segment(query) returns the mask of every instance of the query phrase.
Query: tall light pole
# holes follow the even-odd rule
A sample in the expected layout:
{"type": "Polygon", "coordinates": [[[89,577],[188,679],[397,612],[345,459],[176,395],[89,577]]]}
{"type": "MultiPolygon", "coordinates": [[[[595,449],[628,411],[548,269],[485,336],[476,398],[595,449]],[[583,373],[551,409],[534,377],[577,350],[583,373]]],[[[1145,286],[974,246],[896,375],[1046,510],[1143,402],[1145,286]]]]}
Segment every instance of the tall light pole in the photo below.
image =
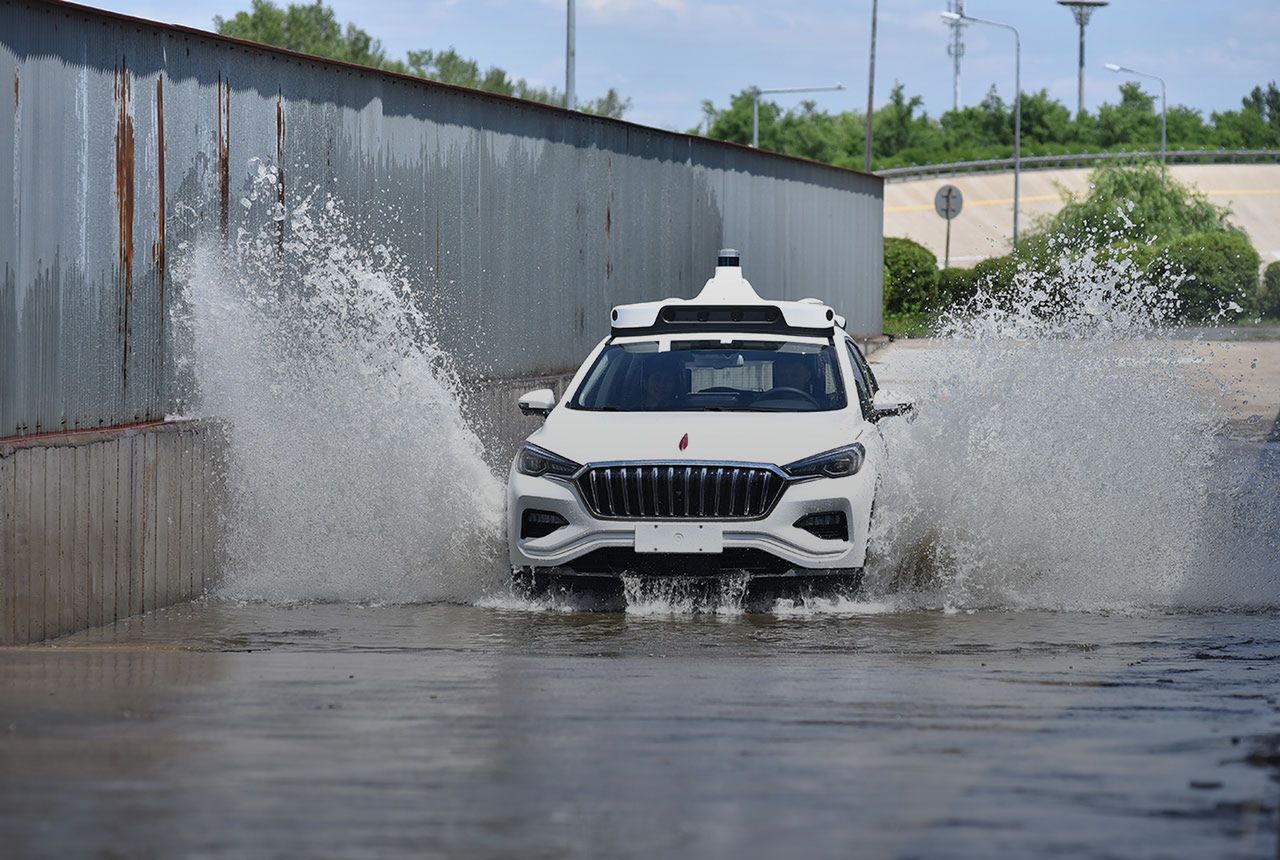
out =
{"type": "Polygon", "coordinates": [[[1161,134],[1160,157],[1162,168],[1165,166],[1166,156],[1167,118],[1166,86],[1164,79],[1156,75],[1111,63],[1107,63],[1104,67],[1113,72],[1121,72],[1137,76],[1151,78],[1159,81],[1161,88],[1161,134]]]}
{"type": "Polygon", "coordinates": [[[1059,4],[1071,10],[1079,28],[1078,79],[1078,103],[1077,118],[1084,114],[1085,48],[1085,28],[1093,12],[1109,3],[1109,0],[1058,0],[1059,4]]]}
{"type": "Polygon", "coordinates": [[[567,0],[566,43],[566,77],[565,94],[566,108],[570,110],[576,110],[576,95],[575,91],[576,65],[575,31],[576,27],[575,0],[567,0]]]}
{"type": "Polygon", "coordinates": [[[870,33],[869,74],[864,150],[864,171],[870,173],[872,164],[873,128],[872,124],[874,112],[874,86],[875,64],[876,34],[878,0],[872,0],[872,13],[870,33]]]}
{"type": "Polygon", "coordinates": [[[752,148],[759,148],[759,102],[761,95],[772,94],[822,92],[842,90],[846,88],[842,83],[838,83],[833,86],[800,88],[778,88],[764,89],[754,86],[750,90],[753,101],[753,107],[752,148]]]}
{"type": "MultiPolygon", "coordinates": [[[[963,30],[965,23],[962,18],[948,22],[952,29],[951,43],[948,47],[947,51],[953,62],[953,110],[959,110],[960,99],[961,60],[965,52],[965,47],[963,39],[963,30]]],[[[964,16],[964,0],[948,0],[948,11],[964,16]]]]}
{"type": "Polygon", "coordinates": [[[1013,33],[1015,40],[1015,114],[1014,145],[1014,184],[1013,207],[1013,249],[1016,254],[1019,228],[1020,186],[1021,156],[1020,151],[1021,98],[1020,81],[1020,35],[1015,27],[1003,23],[953,12],[943,12],[942,16],[945,21],[961,21],[984,24],[1008,30],[1013,33]]]}

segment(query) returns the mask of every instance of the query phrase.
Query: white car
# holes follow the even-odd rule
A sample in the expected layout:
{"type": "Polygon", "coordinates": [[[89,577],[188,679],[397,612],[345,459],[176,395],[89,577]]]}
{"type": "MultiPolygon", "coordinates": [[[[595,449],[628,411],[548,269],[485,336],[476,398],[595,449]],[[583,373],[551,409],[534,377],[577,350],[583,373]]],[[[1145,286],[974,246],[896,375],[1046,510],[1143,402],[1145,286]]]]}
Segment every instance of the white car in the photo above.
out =
{"type": "Polygon", "coordinates": [[[911,411],[911,404],[884,394],[840,316],[819,300],[769,301],[761,299],[742,275],[737,251],[724,250],[712,277],[697,297],[614,307],[611,333],[589,355],[558,402],[550,388],[529,392],[518,401],[523,412],[547,417],[522,446],[511,467],[508,488],[509,554],[517,579],[545,571],[561,575],[596,576],[748,573],[752,576],[860,575],[866,557],[873,503],[886,451],[876,421],[911,411]]]}

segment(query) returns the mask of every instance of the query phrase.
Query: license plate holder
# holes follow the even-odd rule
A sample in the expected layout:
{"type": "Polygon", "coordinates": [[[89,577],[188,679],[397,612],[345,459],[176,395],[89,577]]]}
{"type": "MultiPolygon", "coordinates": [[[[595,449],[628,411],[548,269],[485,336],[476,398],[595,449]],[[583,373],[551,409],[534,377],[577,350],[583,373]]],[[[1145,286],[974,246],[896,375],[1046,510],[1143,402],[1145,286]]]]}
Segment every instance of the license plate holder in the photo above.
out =
{"type": "Polygon", "coordinates": [[[643,523],[637,525],[635,533],[635,552],[642,553],[709,554],[719,554],[723,552],[723,525],[716,523],[643,523]]]}

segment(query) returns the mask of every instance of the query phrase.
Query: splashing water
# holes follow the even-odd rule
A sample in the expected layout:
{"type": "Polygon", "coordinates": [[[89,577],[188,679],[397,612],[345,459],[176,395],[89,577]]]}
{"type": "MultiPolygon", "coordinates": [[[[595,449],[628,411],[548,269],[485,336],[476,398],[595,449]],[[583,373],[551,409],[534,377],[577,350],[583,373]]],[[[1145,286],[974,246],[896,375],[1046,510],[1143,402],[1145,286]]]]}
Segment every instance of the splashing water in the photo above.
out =
{"type": "MultiPolygon", "coordinates": [[[[917,420],[884,423],[890,461],[883,477],[864,587],[852,596],[812,595],[775,604],[776,615],[860,615],[921,609],[1032,608],[1096,610],[1280,604],[1274,473],[1231,461],[1223,446],[1224,421],[1206,390],[1188,380],[1187,344],[1167,333],[1178,307],[1170,290],[1151,285],[1128,263],[1066,252],[1053,276],[1023,270],[1009,294],[979,296],[945,317],[929,350],[896,350],[892,366],[913,365],[921,380],[912,392],[923,404],[917,420]]],[[[573,600],[527,600],[510,595],[502,536],[502,486],[482,461],[483,445],[459,408],[459,386],[396,250],[351,238],[361,232],[336,202],[318,193],[287,213],[276,204],[273,168],[262,166],[243,204],[264,214],[260,232],[241,232],[230,249],[219,242],[196,243],[181,262],[187,293],[174,322],[190,332],[196,408],[225,422],[230,439],[226,596],[245,599],[370,601],[473,600],[497,608],[572,610],[573,600]]],[[[633,615],[744,612],[745,577],[729,579],[709,598],[681,581],[626,578],[623,603],[633,615]]]]}
{"type": "Polygon", "coordinates": [[[877,506],[865,591],[872,599],[895,596],[899,604],[960,609],[995,607],[1100,610],[1233,604],[1274,605],[1279,594],[1273,573],[1246,583],[1222,568],[1224,546],[1249,540],[1231,525],[1228,506],[1213,501],[1221,485],[1224,423],[1208,393],[1188,379],[1188,341],[1176,342],[1165,327],[1176,315],[1176,299],[1169,290],[1151,284],[1126,262],[1104,262],[1089,252],[1063,255],[1060,273],[1050,280],[1030,271],[1020,272],[1012,292],[998,297],[985,292],[943,320],[935,348],[918,352],[923,385],[915,394],[925,403],[916,421],[884,424],[890,456],[877,506]]]}
{"type": "Polygon", "coordinates": [[[482,444],[463,419],[447,358],[434,346],[429,320],[412,299],[412,285],[396,252],[384,246],[358,247],[355,226],[334,200],[315,195],[287,213],[274,202],[274,168],[261,166],[244,207],[276,207],[259,232],[241,232],[230,249],[215,241],[195,244],[183,263],[188,294],[178,322],[191,330],[197,408],[224,421],[230,438],[225,595],[242,599],[392,601],[470,599],[501,573],[502,486],[482,461],[482,444]],[[289,229],[281,242],[277,222],[283,218],[289,229]]]}

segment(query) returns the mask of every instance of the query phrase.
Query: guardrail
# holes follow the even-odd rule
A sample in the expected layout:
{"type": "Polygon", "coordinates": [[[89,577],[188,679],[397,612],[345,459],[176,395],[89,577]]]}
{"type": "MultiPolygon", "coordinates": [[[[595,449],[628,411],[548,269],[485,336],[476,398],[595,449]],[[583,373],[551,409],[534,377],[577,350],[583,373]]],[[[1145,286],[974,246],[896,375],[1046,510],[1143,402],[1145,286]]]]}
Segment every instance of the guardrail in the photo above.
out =
{"type": "MultiPolygon", "coordinates": [[[[888,181],[900,181],[931,176],[978,172],[1013,170],[1014,158],[1003,158],[890,168],[874,171],[888,181]]],[[[1158,160],[1160,155],[1159,151],[1102,152],[1032,156],[1022,157],[1023,170],[1086,166],[1102,161],[1125,161],[1158,160]]],[[[1255,149],[1251,150],[1170,150],[1166,152],[1166,163],[1251,163],[1280,162],[1280,150],[1255,149]]]]}

